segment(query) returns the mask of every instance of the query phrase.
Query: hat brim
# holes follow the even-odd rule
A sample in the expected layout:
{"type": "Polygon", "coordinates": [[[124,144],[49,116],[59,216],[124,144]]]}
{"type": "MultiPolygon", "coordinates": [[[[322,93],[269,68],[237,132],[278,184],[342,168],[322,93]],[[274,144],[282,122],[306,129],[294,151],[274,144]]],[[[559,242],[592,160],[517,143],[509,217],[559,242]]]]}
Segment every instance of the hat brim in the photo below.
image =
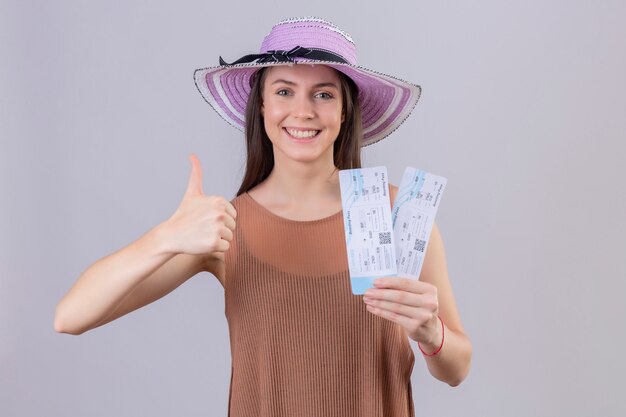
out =
{"type": "MultiPolygon", "coordinates": [[[[379,141],[392,133],[406,120],[413,110],[421,94],[421,87],[392,76],[358,66],[327,61],[298,60],[297,65],[302,63],[326,65],[340,71],[352,79],[359,88],[358,98],[362,114],[363,130],[362,147],[370,145],[379,141]]],[[[245,131],[245,111],[251,88],[250,80],[254,73],[263,67],[282,65],[295,65],[292,63],[248,63],[229,66],[222,66],[198,69],[194,73],[194,80],[197,88],[207,103],[228,123],[241,131],[245,131]]]]}

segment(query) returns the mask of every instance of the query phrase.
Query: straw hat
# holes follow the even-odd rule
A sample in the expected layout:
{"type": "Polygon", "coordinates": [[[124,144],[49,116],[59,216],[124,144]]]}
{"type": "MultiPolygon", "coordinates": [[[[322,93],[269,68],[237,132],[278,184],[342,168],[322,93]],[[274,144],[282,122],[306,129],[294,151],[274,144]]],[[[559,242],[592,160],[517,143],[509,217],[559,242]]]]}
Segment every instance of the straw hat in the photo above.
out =
{"type": "Polygon", "coordinates": [[[262,42],[259,53],[247,55],[231,63],[226,63],[220,56],[220,66],[198,69],[194,73],[195,84],[207,103],[227,122],[241,131],[245,131],[245,111],[251,88],[252,75],[261,68],[276,65],[291,65],[305,62],[326,65],[340,71],[352,79],[358,87],[358,100],[361,108],[363,127],[362,146],[370,145],[386,137],[399,127],[410,114],[418,101],[421,91],[421,87],[398,78],[358,66],[356,56],[356,47],[351,37],[332,23],[316,17],[302,17],[283,20],[276,24],[262,42]]]}

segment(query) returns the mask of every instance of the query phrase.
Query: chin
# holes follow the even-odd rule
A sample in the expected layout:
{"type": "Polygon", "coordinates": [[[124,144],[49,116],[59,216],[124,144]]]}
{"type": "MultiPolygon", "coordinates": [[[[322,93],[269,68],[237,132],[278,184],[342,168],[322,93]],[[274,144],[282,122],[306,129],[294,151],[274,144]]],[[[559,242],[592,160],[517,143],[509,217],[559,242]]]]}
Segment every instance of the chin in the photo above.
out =
{"type": "MultiPolygon", "coordinates": [[[[319,160],[324,158],[324,151],[319,149],[315,149],[311,148],[307,149],[293,149],[293,146],[288,146],[287,148],[279,149],[279,152],[283,154],[286,159],[299,162],[306,163],[311,163],[319,160]]],[[[332,159],[332,146],[330,150],[331,154],[331,161],[332,159]]],[[[276,146],[274,152],[276,158],[276,146]]]]}
{"type": "Polygon", "coordinates": [[[287,154],[285,155],[291,160],[304,163],[310,163],[320,159],[321,155],[317,153],[314,154],[310,152],[296,152],[287,154]]]}

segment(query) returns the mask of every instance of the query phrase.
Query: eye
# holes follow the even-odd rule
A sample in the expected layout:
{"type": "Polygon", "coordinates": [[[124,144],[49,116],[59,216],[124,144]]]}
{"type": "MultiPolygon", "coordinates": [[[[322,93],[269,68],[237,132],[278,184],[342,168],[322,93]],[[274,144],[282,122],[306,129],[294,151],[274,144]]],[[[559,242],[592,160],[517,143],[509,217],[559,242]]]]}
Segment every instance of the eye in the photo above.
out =
{"type": "Polygon", "coordinates": [[[290,94],[290,91],[286,89],[281,89],[277,91],[276,94],[280,96],[285,96],[290,94]]]}
{"type": "Polygon", "coordinates": [[[316,95],[316,96],[325,100],[329,100],[333,98],[333,97],[330,93],[326,92],[321,92],[317,94],[316,95]]]}

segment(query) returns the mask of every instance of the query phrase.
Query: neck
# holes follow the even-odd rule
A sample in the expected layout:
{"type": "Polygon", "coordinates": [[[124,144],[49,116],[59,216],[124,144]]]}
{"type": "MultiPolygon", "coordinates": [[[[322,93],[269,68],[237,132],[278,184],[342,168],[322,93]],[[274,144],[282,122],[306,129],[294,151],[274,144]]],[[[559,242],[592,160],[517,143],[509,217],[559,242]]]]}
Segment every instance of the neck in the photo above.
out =
{"type": "Polygon", "coordinates": [[[309,162],[296,161],[281,156],[280,152],[275,152],[275,163],[274,168],[264,183],[264,187],[277,203],[285,206],[298,207],[311,205],[315,206],[321,201],[334,202],[341,201],[338,170],[334,165],[332,151],[325,156],[309,162]]]}

